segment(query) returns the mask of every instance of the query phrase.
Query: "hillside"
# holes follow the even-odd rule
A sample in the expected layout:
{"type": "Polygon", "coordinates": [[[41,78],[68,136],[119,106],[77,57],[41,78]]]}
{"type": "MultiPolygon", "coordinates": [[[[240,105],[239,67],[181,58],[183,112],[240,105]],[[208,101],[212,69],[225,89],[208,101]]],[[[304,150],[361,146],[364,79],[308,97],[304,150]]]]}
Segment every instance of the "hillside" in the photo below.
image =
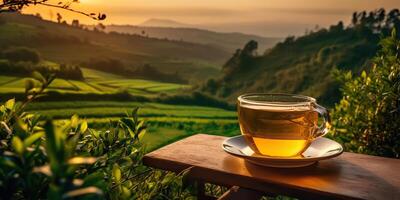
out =
{"type": "Polygon", "coordinates": [[[151,18],[139,24],[139,26],[143,26],[158,27],[190,27],[191,25],[186,24],[178,22],[173,20],[163,19],[151,18]]]}
{"type": "Polygon", "coordinates": [[[173,41],[144,37],[136,35],[132,35],[113,33],[106,33],[99,31],[92,31],[68,25],[43,20],[33,16],[7,13],[3,13],[1,17],[3,22],[0,25],[0,48],[5,49],[12,46],[25,46],[36,49],[40,52],[45,59],[61,63],[80,63],[91,59],[102,58],[116,59],[122,62],[128,67],[138,67],[148,64],[163,72],[170,73],[178,73],[188,79],[199,77],[209,77],[215,75],[219,66],[229,57],[230,53],[220,48],[214,46],[177,41],[173,41]]]}
{"type": "Polygon", "coordinates": [[[245,47],[235,53],[232,58],[227,61],[223,69],[223,75],[219,78],[215,80],[211,79],[206,82],[201,89],[206,92],[222,97],[234,102],[237,96],[243,93],[254,92],[266,92],[275,93],[279,92],[303,94],[312,96],[318,98],[323,104],[332,105],[339,100],[339,85],[336,83],[334,73],[335,69],[344,70],[350,70],[357,74],[363,69],[370,69],[369,59],[376,53],[378,46],[378,42],[382,35],[388,35],[393,27],[400,28],[400,16],[393,14],[398,12],[391,12],[385,17],[385,11],[379,10],[368,15],[359,13],[353,17],[353,23],[348,27],[344,27],[342,22],[332,26],[328,29],[323,29],[298,38],[288,37],[285,41],[278,43],[275,47],[261,55],[254,54],[258,44],[254,41],[249,42],[245,47]],[[384,16],[379,18],[375,16],[384,16]]]}
{"type": "Polygon", "coordinates": [[[277,42],[281,41],[281,38],[267,37],[238,33],[227,33],[217,32],[201,29],[193,28],[186,26],[186,28],[181,26],[174,26],[172,25],[168,27],[162,26],[161,25],[157,27],[153,26],[141,25],[137,26],[127,25],[108,25],[105,30],[108,32],[116,32],[143,35],[153,38],[166,39],[180,41],[184,41],[220,47],[230,52],[234,52],[236,49],[240,48],[247,42],[251,40],[256,40],[259,44],[260,49],[265,49],[273,47],[277,42]]]}

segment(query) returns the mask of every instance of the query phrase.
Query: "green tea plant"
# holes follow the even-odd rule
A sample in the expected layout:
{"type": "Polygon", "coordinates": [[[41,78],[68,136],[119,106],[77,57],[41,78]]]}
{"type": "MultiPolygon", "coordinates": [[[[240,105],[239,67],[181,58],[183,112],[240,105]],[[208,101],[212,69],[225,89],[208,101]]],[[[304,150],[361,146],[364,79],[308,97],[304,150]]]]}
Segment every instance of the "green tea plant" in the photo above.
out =
{"type": "Polygon", "coordinates": [[[47,86],[54,80],[54,76],[45,76],[35,72],[32,79],[27,80],[26,85],[27,98],[22,102],[16,102],[15,99],[10,99],[0,106],[0,195],[2,199],[72,199],[76,198],[85,199],[191,199],[193,195],[185,189],[183,182],[187,171],[177,175],[172,173],[148,168],[141,163],[145,151],[140,141],[146,130],[145,122],[138,118],[138,108],[133,109],[131,113],[117,121],[109,123],[107,130],[98,130],[90,129],[87,122],[76,115],[62,124],[55,124],[51,119],[47,119],[31,113],[24,112],[24,108],[32,101],[45,94],[47,86]]]}
{"type": "Polygon", "coordinates": [[[333,137],[340,140],[348,151],[399,158],[400,156],[400,54],[400,41],[396,36],[396,31],[392,30],[392,36],[381,40],[381,49],[377,56],[373,59],[374,66],[369,73],[363,71],[360,77],[356,77],[350,72],[340,74],[339,79],[344,85],[342,89],[343,98],[336,105],[333,114],[333,137]]]}

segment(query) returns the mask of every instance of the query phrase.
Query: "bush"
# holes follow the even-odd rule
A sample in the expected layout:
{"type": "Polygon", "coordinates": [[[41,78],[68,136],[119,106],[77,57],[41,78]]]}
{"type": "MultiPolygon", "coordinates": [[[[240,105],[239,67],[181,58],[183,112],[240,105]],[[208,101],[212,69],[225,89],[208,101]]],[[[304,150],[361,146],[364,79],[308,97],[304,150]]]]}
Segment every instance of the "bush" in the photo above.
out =
{"type": "Polygon", "coordinates": [[[143,165],[141,161],[144,154],[144,148],[140,141],[145,133],[146,127],[144,122],[138,119],[137,115],[138,109],[133,109],[132,113],[116,122],[110,123],[107,130],[96,130],[88,128],[87,122],[77,116],[72,116],[70,120],[62,124],[57,125],[49,119],[42,119],[40,116],[24,112],[25,105],[40,96],[55,77],[51,76],[44,77],[38,73],[34,73],[34,79],[29,79],[26,83],[26,90],[27,98],[23,103],[18,103],[13,99],[6,101],[0,108],[0,199],[100,199],[186,199],[192,195],[183,190],[183,179],[172,173],[158,170],[154,170],[143,165]]]}
{"type": "Polygon", "coordinates": [[[200,92],[196,91],[189,95],[183,95],[165,96],[159,97],[153,100],[156,102],[169,104],[190,105],[197,105],[202,106],[217,107],[229,110],[233,110],[236,108],[235,105],[232,105],[223,100],[218,99],[200,92]]]}
{"type": "Polygon", "coordinates": [[[334,137],[340,139],[345,146],[346,150],[363,153],[399,158],[400,156],[400,56],[400,40],[396,39],[395,31],[393,31],[392,36],[380,41],[382,49],[373,60],[374,66],[370,74],[363,71],[360,77],[354,77],[351,72],[343,73],[339,76],[340,80],[344,85],[342,89],[343,97],[340,102],[336,105],[333,113],[334,137]]]}
{"type": "Polygon", "coordinates": [[[37,71],[43,74],[56,74],[57,77],[67,79],[80,80],[84,79],[83,73],[79,67],[73,65],[69,65],[61,64],[59,68],[56,68],[39,63],[35,64],[34,63],[25,61],[11,62],[8,60],[0,60],[0,74],[4,75],[23,76],[29,76],[33,71],[37,71]]]}
{"type": "Polygon", "coordinates": [[[4,58],[14,62],[22,61],[27,62],[38,63],[41,59],[40,53],[33,49],[25,47],[15,47],[4,51],[3,54],[3,56],[4,58]]]}

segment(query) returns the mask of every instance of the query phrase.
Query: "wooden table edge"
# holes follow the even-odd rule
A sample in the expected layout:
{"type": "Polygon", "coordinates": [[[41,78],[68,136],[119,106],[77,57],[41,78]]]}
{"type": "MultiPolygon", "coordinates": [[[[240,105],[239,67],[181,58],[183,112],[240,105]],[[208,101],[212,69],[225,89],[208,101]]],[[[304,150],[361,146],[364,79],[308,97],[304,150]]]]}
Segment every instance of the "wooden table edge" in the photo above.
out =
{"type": "MultiPolygon", "coordinates": [[[[247,177],[242,177],[242,179],[247,179],[246,182],[250,181],[250,182],[254,181],[259,182],[265,184],[271,184],[271,191],[266,191],[260,188],[249,188],[244,185],[240,184],[234,184],[226,183],[223,181],[210,181],[202,177],[194,176],[195,179],[200,179],[201,181],[213,183],[218,185],[229,186],[237,186],[265,193],[286,195],[308,199],[342,199],[357,200],[361,200],[364,198],[358,198],[350,196],[342,195],[335,193],[328,192],[316,190],[312,190],[312,191],[296,186],[279,183],[279,184],[272,181],[267,182],[264,180],[260,180],[255,177],[251,179],[247,177]],[[293,191],[288,191],[289,190],[295,190],[293,191]]],[[[195,168],[201,168],[201,167],[180,162],[159,158],[152,156],[150,152],[143,157],[143,164],[147,166],[155,168],[169,171],[177,173],[181,172],[186,169],[192,167],[192,171],[197,169],[195,168]]],[[[215,169],[210,169],[202,168],[202,170],[206,170],[212,173],[218,173],[224,176],[232,176],[232,174],[222,171],[215,169]]],[[[239,176],[238,174],[234,176],[239,176]]]]}

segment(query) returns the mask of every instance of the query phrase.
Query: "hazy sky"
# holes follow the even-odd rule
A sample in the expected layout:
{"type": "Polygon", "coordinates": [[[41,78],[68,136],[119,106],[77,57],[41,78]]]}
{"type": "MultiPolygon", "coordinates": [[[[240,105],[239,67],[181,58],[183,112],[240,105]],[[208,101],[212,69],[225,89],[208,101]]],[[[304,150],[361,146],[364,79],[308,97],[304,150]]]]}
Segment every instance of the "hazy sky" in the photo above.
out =
{"type": "MultiPolygon", "coordinates": [[[[364,10],[372,10],[383,7],[388,10],[394,8],[400,8],[400,0],[290,0],[183,0],[80,0],[80,4],[73,5],[74,8],[90,12],[102,12],[107,14],[107,19],[102,23],[107,24],[138,24],[150,18],[157,18],[174,20],[179,22],[193,25],[204,28],[227,32],[241,32],[257,34],[267,36],[285,36],[293,34],[297,35],[304,33],[306,29],[311,29],[318,25],[323,27],[335,24],[341,19],[345,22],[349,22],[352,12],[364,10]]],[[[41,6],[42,7],[29,8],[24,12],[35,13],[39,12],[44,18],[56,20],[55,13],[60,12],[69,23],[72,19],[78,19],[82,22],[89,24],[93,24],[97,22],[83,16],[41,6]]]]}

